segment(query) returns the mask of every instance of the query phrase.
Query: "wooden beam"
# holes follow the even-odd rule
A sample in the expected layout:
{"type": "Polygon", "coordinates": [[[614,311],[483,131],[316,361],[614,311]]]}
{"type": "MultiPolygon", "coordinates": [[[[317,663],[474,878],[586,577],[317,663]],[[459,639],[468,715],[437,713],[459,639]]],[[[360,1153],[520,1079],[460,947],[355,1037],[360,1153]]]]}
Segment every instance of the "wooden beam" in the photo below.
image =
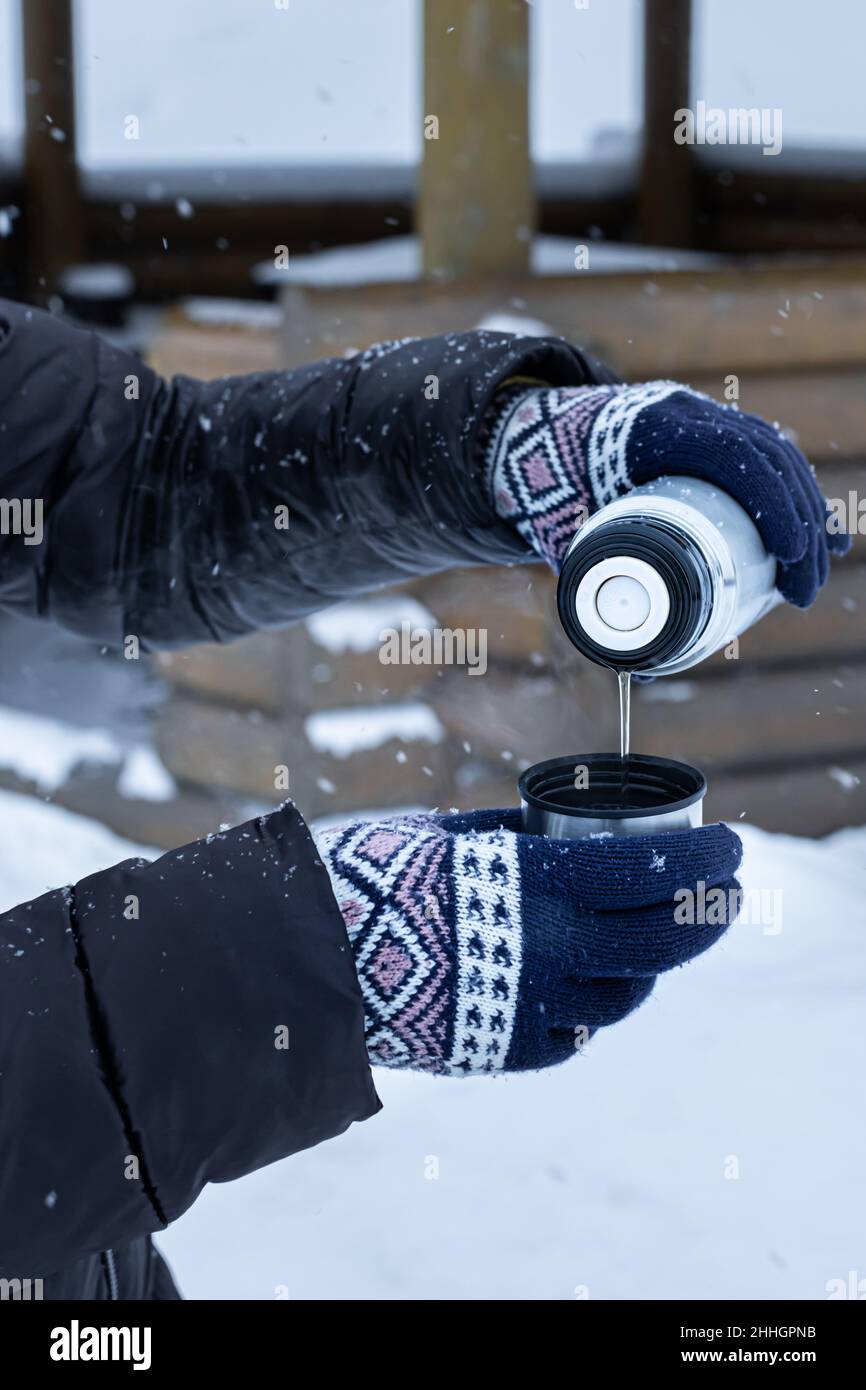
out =
{"type": "Polygon", "coordinates": [[[697,687],[692,697],[671,705],[669,684],[661,691],[641,685],[632,694],[632,729],[637,731],[642,753],[687,760],[709,772],[732,772],[774,764],[790,766],[801,760],[822,760],[824,766],[850,756],[866,757],[866,724],[862,715],[866,698],[866,668],[861,657],[845,667],[835,659],[825,665],[812,662],[797,669],[772,670],[745,666],[750,643],[756,646],[761,642],[761,624],[740,638],[743,659],[724,662],[724,670],[714,665],[711,673],[692,669],[683,678],[697,687]]]}
{"type": "Polygon", "coordinates": [[[297,283],[284,293],[286,365],[395,337],[435,334],[472,328],[490,314],[522,313],[601,356],[625,377],[636,380],[665,376],[681,379],[715,375],[721,385],[728,374],[863,366],[866,361],[862,323],[866,317],[866,257],[859,255],[796,262],[784,260],[754,266],[659,273],[634,272],[612,275],[516,276],[498,284],[478,279],[453,286],[424,282],[361,285],[356,288],[306,288],[297,283]]]}
{"type": "Polygon", "coordinates": [[[743,216],[708,218],[704,226],[699,229],[702,247],[717,253],[733,255],[752,254],[775,254],[839,252],[844,253],[863,249],[866,245],[866,221],[859,221],[842,210],[837,218],[795,218],[769,213],[762,217],[743,216]],[[708,234],[704,240],[705,228],[708,234]]]}
{"type": "Polygon", "coordinates": [[[180,373],[207,380],[223,376],[259,371],[279,370],[281,364],[279,331],[264,324],[254,327],[196,323],[179,307],[174,306],[161,313],[147,346],[147,361],[161,376],[168,377],[180,373]]]}
{"type": "Polygon", "coordinates": [[[418,219],[424,248],[423,269],[428,277],[486,276],[526,271],[535,218],[529,143],[528,88],[528,8],[524,0],[424,0],[424,136],[418,219]]]}
{"type": "Polygon", "coordinates": [[[31,297],[43,301],[49,297],[61,268],[84,258],[86,247],[83,206],[80,197],[76,155],[72,17],[70,0],[21,0],[25,90],[24,210],[26,224],[27,289],[31,297]]]}
{"type": "MultiPolygon", "coordinates": [[[[784,429],[794,431],[798,445],[812,461],[866,457],[866,348],[864,344],[863,366],[838,366],[821,371],[805,367],[787,371],[746,371],[739,373],[739,409],[783,424],[784,429]]],[[[723,401],[725,374],[717,371],[709,376],[688,373],[689,385],[723,401]]],[[[866,497],[865,476],[859,485],[866,497]]]]}
{"type": "Polygon", "coordinates": [[[774,832],[804,836],[822,836],[866,821],[866,756],[841,758],[842,767],[835,766],[824,757],[812,766],[798,765],[786,759],[770,772],[744,772],[731,776],[711,777],[704,812],[705,822],[728,821],[735,829],[740,818],[774,832]]]}
{"type": "Polygon", "coordinates": [[[643,243],[660,246],[691,246],[694,240],[694,185],[692,152],[689,146],[676,144],[674,113],[690,103],[691,0],[644,0],[644,69],[643,144],[639,206],[639,236],[643,243]]]}

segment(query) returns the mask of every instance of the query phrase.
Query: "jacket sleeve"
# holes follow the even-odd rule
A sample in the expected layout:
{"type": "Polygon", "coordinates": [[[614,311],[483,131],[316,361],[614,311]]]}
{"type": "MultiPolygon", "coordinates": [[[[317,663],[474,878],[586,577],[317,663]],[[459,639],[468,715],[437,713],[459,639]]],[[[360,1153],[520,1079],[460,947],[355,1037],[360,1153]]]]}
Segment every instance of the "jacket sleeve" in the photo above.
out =
{"type": "Polygon", "coordinates": [[[379,1110],[365,1051],[362,1002],[343,921],[306,826],[291,804],[263,818],[167,854],[152,864],[131,860],[7,912],[0,925],[0,1276],[43,1277],[89,1253],[117,1246],[164,1226],[189,1207],[206,1183],[229,1180],[340,1133],[379,1110]]]}
{"type": "Polygon", "coordinates": [[[565,340],[479,331],[382,345],[354,357],[311,364],[300,369],[201,382],[180,376],[165,383],[133,355],[110,346],[96,335],[24,306],[0,300],[0,490],[3,498],[42,503],[43,540],[10,533],[0,534],[0,605],[31,615],[43,615],[114,646],[133,633],[145,649],[232,638],[262,627],[279,626],[346,597],[449,566],[534,560],[516,532],[497,517],[481,476],[478,441],[488,406],[498,388],[512,377],[563,386],[613,378],[565,340]]]}

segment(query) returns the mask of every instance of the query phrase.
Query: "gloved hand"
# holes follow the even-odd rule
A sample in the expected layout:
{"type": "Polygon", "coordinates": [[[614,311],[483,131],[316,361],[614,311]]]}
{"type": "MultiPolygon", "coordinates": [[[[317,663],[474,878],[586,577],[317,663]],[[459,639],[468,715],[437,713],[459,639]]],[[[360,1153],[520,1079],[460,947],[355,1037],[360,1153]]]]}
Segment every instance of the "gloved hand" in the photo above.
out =
{"type": "Polygon", "coordinates": [[[774,426],[673,382],[659,381],[644,384],[550,389],[512,386],[505,389],[492,417],[486,455],[487,476],[498,515],[512,521],[525,540],[557,572],[576,528],[575,519],[579,506],[593,511],[636,486],[663,475],[690,475],[716,484],[738,501],[755,521],[767,551],[778,560],[777,585],[783,597],[798,607],[809,607],[828,575],[828,553],[846,554],[851,537],[827,530],[827,507],[806,458],[774,426]]]}
{"type": "Polygon", "coordinates": [[[540,1068],[565,1060],[596,1030],[621,1020],[649,996],[658,972],[674,968],[705,950],[724,932],[728,921],[694,925],[677,921],[675,894],[683,888],[697,894],[698,882],[725,889],[725,904],[739,901],[735,873],[741,857],[740,839],[723,824],[658,835],[561,842],[522,833],[519,810],[493,810],[446,816],[422,815],[343,826],[320,833],[316,840],[348,929],[365,1005],[368,1053],[375,1064],[455,1075],[540,1068]]]}

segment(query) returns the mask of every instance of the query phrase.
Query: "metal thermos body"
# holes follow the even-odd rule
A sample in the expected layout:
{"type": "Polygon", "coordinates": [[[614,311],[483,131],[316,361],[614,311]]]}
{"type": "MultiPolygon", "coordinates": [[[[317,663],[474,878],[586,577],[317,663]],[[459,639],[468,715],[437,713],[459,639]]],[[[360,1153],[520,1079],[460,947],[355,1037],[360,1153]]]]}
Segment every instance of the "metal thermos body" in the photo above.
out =
{"type": "Polygon", "coordinates": [[[687,670],[740,635],[780,600],[775,587],[776,561],[767,554],[752,518],[726,493],[703,480],[687,477],[661,477],[600,508],[577,532],[564,559],[556,595],[561,623],[572,644],[593,661],[616,669],[665,675],[687,670]]]}

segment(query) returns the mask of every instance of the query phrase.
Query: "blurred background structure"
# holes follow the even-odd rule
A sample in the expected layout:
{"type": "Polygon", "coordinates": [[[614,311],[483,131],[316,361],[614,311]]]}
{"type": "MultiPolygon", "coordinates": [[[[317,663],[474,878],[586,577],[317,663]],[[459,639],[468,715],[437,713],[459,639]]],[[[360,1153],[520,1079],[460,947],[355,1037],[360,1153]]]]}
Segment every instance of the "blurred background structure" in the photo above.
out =
{"type": "MultiPolygon", "coordinates": [[[[562,334],[594,351],[630,381],[668,375],[722,399],[736,377],[741,407],[782,423],[812,459],[827,496],[866,498],[866,13],[844,0],[729,0],[345,0],[188,0],[182,7],[165,0],[0,0],[0,291],[92,322],[138,349],[160,371],[215,377],[352,352],[378,340],[480,326],[562,334]],[[674,139],[674,111],[697,103],[782,111],[784,141],[776,156],[755,145],[679,145],[674,139]]],[[[274,768],[288,768],[290,794],[313,817],[377,808],[512,803],[521,767],[563,751],[597,751],[615,745],[614,678],[580,661],[557,631],[551,578],[540,568],[453,572],[329,612],[289,630],[137,663],[10,619],[0,626],[5,711],[0,724],[0,783],[93,815],[138,842],[170,846],[283,799],[274,768]],[[380,632],[401,624],[487,630],[486,675],[451,667],[383,666],[380,632]]],[[[781,608],[741,639],[739,655],[637,690],[632,747],[696,762],[710,775],[709,816],[816,836],[866,819],[866,514],[852,549],[809,614],[781,608]]]]}

